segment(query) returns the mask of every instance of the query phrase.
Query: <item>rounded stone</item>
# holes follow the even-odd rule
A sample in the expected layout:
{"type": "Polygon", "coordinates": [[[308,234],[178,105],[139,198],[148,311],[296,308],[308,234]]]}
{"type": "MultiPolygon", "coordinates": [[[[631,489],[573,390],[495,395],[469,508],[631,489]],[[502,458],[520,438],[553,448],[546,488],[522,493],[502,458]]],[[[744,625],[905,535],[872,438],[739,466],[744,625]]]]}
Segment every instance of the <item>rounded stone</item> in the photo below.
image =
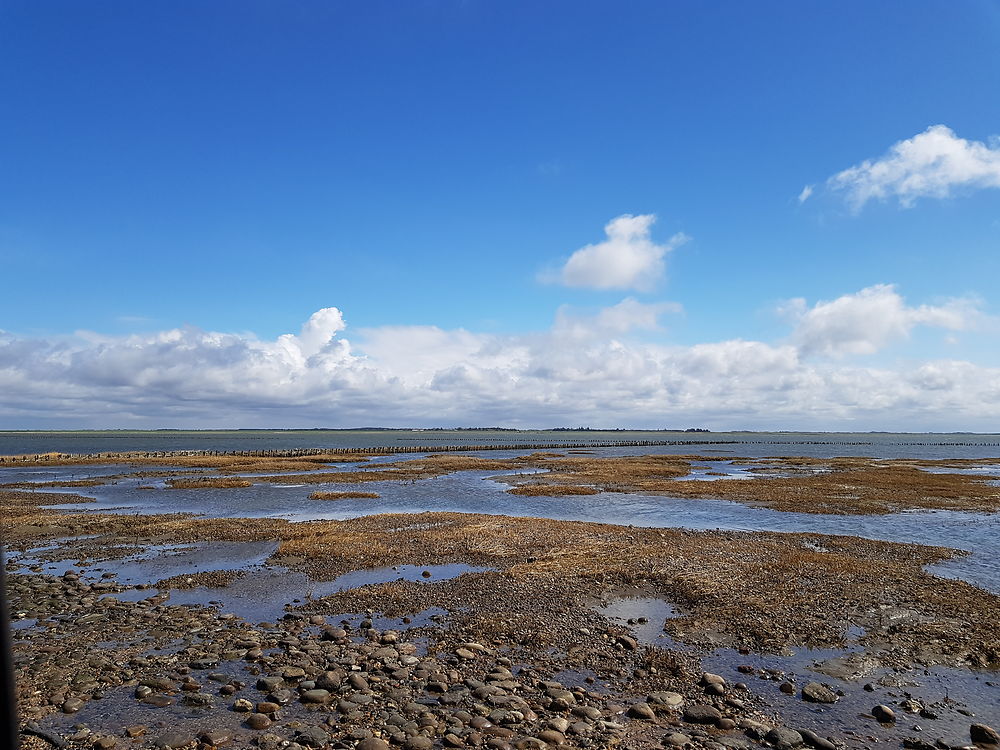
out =
{"type": "Polygon", "coordinates": [[[973,742],[986,745],[1000,745],[1000,732],[985,724],[972,724],[970,727],[970,736],[973,742]]]}
{"type": "Polygon", "coordinates": [[[719,710],[712,706],[700,704],[696,704],[687,707],[683,714],[683,720],[689,723],[712,724],[716,724],[718,720],[722,718],[722,714],[719,710]]]}
{"type": "Polygon", "coordinates": [[[872,715],[879,723],[890,724],[895,722],[896,719],[894,710],[883,704],[879,704],[872,708],[872,715]]]}
{"type": "Polygon", "coordinates": [[[316,689],[307,690],[302,693],[300,698],[303,703],[316,704],[323,704],[328,703],[331,699],[331,694],[327,689],[314,688],[316,689]]]}
{"type": "Polygon", "coordinates": [[[195,737],[190,733],[180,730],[170,730],[158,736],[153,742],[154,747],[164,750],[172,750],[176,748],[182,748],[195,742],[195,737]]]}
{"type": "Polygon", "coordinates": [[[638,719],[648,721],[655,721],[656,717],[652,709],[648,703],[640,702],[632,705],[628,710],[628,716],[638,719]]]}
{"type": "Polygon", "coordinates": [[[808,682],[802,689],[802,699],[807,701],[819,703],[833,703],[837,701],[838,697],[832,690],[817,682],[808,682]]]}
{"type": "Polygon", "coordinates": [[[260,713],[253,713],[247,718],[246,723],[251,729],[258,730],[262,730],[268,728],[272,723],[270,718],[264,714],[260,713]]]}
{"type": "Polygon", "coordinates": [[[800,733],[786,727],[779,727],[771,729],[764,738],[779,750],[793,750],[800,747],[804,744],[804,739],[800,733]]]}

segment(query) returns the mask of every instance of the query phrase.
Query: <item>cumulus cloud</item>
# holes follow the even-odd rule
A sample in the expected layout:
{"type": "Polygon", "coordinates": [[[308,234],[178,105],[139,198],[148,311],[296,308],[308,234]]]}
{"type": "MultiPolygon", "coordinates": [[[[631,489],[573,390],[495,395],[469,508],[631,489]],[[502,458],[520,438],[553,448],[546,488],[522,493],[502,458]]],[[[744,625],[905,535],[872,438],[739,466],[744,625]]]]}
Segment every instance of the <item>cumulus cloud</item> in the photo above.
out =
{"type": "Polygon", "coordinates": [[[796,327],[792,335],[793,342],[804,355],[818,354],[836,356],[859,354],[872,354],[893,342],[907,338],[916,326],[923,325],[956,331],[970,329],[980,316],[976,301],[967,299],[952,299],[939,306],[927,305],[909,307],[893,285],[881,284],[863,289],[857,293],[844,295],[832,301],[821,301],[808,309],[804,298],[792,299],[781,308],[781,312],[795,320],[796,327]]]}
{"type": "Polygon", "coordinates": [[[913,137],[894,144],[884,156],[876,160],[866,160],[831,177],[827,183],[832,189],[844,192],[850,205],[857,211],[871,199],[886,200],[895,197],[903,207],[909,207],[920,197],[946,198],[957,188],[1000,188],[1000,146],[959,138],[949,127],[938,124],[913,137]]]}
{"type": "Polygon", "coordinates": [[[341,311],[334,307],[322,309],[314,313],[302,327],[300,334],[296,338],[289,335],[282,336],[281,340],[285,341],[300,351],[302,355],[307,357],[319,353],[332,343],[335,335],[346,327],[341,311]]]}
{"type": "Polygon", "coordinates": [[[566,305],[558,309],[553,330],[556,334],[580,337],[586,336],[605,335],[617,336],[637,330],[652,331],[659,329],[659,318],[668,313],[680,313],[684,310],[679,303],[669,302],[643,303],[629,296],[615,305],[602,309],[594,315],[578,314],[566,305]]]}
{"type": "Polygon", "coordinates": [[[646,292],[654,287],[664,276],[664,256],[688,240],[687,236],[682,233],[675,234],[667,243],[658,244],[651,239],[650,232],[652,224],[657,220],[654,214],[632,215],[626,214],[611,220],[604,228],[606,239],[600,243],[588,245],[575,251],[564,264],[557,277],[560,282],[568,286],[598,289],[633,289],[646,292]]]}
{"type": "Polygon", "coordinates": [[[79,336],[57,339],[26,338],[0,332],[0,423],[9,426],[167,426],[414,426],[492,424],[527,426],[578,424],[665,427],[855,429],[992,429],[1000,415],[1000,369],[949,359],[929,360],[896,368],[859,366],[809,354],[863,353],[903,335],[918,324],[958,329],[969,324],[968,310],[958,304],[907,306],[891,286],[879,286],[810,307],[799,301],[788,306],[797,326],[790,340],[776,343],[734,340],[676,347],[630,338],[632,332],[648,330],[671,308],[627,300],[590,316],[561,311],[549,331],[507,335],[404,326],[365,329],[351,342],[341,311],[331,307],[314,314],[299,333],[265,340],[246,334],[217,333],[190,327],[132,336],[79,336]],[[875,332],[858,330],[889,317],[875,332]]]}

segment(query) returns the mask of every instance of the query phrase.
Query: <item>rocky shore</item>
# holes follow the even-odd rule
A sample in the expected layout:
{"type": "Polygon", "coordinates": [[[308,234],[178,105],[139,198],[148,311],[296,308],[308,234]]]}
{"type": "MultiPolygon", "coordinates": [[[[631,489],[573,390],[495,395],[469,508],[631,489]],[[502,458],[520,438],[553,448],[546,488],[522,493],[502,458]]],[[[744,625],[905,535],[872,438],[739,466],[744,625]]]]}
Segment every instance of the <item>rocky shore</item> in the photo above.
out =
{"type": "MultiPolygon", "coordinates": [[[[347,520],[292,523],[277,519],[204,519],[197,516],[67,513],[49,507],[67,500],[66,494],[0,490],[4,538],[12,555],[7,568],[24,747],[123,748],[251,747],[272,748],[541,748],[962,747],[995,744],[1000,708],[1000,598],[963,582],[934,577],[923,566],[954,556],[954,550],[817,534],[702,532],[457,513],[386,514],[347,520]],[[195,564],[178,575],[176,563],[266,543],[266,560],[224,568],[195,564]],[[227,596],[268,589],[261,600],[285,602],[269,620],[227,613],[227,596]],[[313,592],[360,571],[385,571],[320,596],[313,592]],[[144,561],[167,558],[171,574],[142,580],[144,561]]],[[[447,470],[432,457],[402,470],[408,478],[447,470]]],[[[446,456],[448,470],[484,461],[476,457],[446,456]]],[[[564,460],[534,455],[521,464],[564,460]]]]}

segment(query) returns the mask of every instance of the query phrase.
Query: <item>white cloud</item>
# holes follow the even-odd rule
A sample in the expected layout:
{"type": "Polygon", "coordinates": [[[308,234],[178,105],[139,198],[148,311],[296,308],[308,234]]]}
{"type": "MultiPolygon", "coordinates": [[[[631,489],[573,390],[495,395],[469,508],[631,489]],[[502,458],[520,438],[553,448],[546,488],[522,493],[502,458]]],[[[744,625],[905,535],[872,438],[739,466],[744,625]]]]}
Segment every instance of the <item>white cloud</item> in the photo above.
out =
{"type": "Polygon", "coordinates": [[[952,299],[939,306],[925,305],[909,307],[891,284],[878,284],[830,301],[821,301],[808,309],[803,298],[792,299],[779,310],[796,321],[796,326],[791,339],[804,355],[819,354],[837,356],[874,353],[892,342],[907,338],[915,326],[923,325],[955,330],[965,330],[972,327],[980,316],[976,303],[968,299],[952,299]]]}
{"type": "Polygon", "coordinates": [[[321,351],[332,343],[336,334],[346,328],[341,311],[336,308],[332,307],[322,309],[313,314],[303,326],[300,333],[293,342],[287,335],[281,338],[298,348],[303,356],[311,356],[321,351]]]}
{"type": "Polygon", "coordinates": [[[804,203],[813,194],[815,186],[811,185],[804,186],[797,199],[800,204],[804,203]]]}
{"type": "Polygon", "coordinates": [[[934,125],[918,135],[894,144],[884,156],[877,160],[866,160],[831,177],[827,183],[832,189],[844,191],[851,206],[857,211],[870,199],[886,200],[895,197],[905,207],[912,206],[916,199],[923,197],[946,198],[956,188],[1000,188],[1000,146],[960,138],[946,125],[934,125]]]}
{"type": "Polygon", "coordinates": [[[598,289],[632,289],[649,292],[664,276],[664,258],[666,254],[688,240],[687,236],[682,233],[675,234],[666,244],[657,244],[650,238],[650,228],[657,218],[653,215],[632,215],[626,214],[611,220],[604,228],[607,239],[602,242],[586,246],[575,251],[565,263],[558,275],[558,280],[568,286],[598,289]]]}
{"type": "Polygon", "coordinates": [[[300,333],[264,341],[250,334],[213,333],[190,327],[140,335],[31,339],[0,332],[0,423],[6,427],[57,426],[410,426],[496,424],[539,426],[581,424],[635,426],[842,429],[993,429],[1000,416],[1000,369],[945,358],[892,367],[864,367],[806,354],[864,353],[905,335],[916,325],[967,328],[976,313],[966,302],[908,307],[891,286],[879,286],[810,307],[800,301],[788,306],[798,325],[786,343],[734,340],[676,347],[627,339],[628,332],[649,329],[670,306],[645,305],[629,299],[588,317],[561,310],[551,331],[506,336],[408,325],[364,330],[352,344],[340,311],[330,307],[312,316],[300,333]]]}
{"type": "Polygon", "coordinates": [[[561,306],[557,312],[553,330],[556,334],[580,337],[591,337],[597,335],[608,335],[613,336],[626,334],[634,330],[654,331],[659,329],[659,318],[668,313],[680,313],[684,310],[680,304],[672,302],[642,303],[629,296],[615,305],[601,309],[596,315],[582,315],[574,312],[567,306],[561,306]]]}

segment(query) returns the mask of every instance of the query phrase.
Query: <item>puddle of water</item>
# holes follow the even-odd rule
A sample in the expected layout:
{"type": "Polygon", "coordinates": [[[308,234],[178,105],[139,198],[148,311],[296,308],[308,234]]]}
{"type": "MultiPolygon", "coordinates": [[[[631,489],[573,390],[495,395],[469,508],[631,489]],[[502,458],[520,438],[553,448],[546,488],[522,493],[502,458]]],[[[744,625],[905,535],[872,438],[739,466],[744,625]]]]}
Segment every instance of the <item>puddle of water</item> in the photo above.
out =
{"type": "Polygon", "coordinates": [[[53,562],[46,562],[38,558],[39,553],[59,547],[58,544],[34,548],[11,558],[20,564],[30,567],[41,567],[44,573],[58,576],[72,570],[88,581],[100,580],[106,571],[118,574],[109,580],[124,586],[148,585],[175,576],[246,568],[263,564],[277,548],[277,541],[258,542],[202,542],[190,544],[149,545],[140,552],[115,560],[88,561],[82,566],[68,560],[53,562]]]}
{"type": "Polygon", "coordinates": [[[956,474],[976,476],[996,476],[1000,477],[1000,465],[995,465],[991,466],[959,467],[954,468],[942,467],[917,466],[920,470],[934,474],[956,474]]]}
{"type": "Polygon", "coordinates": [[[845,639],[849,641],[857,641],[864,637],[867,631],[867,629],[861,626],[850,624],[847,628],[845,634],[845,639]]]}
{"type": "Polygon", "coordinates": [[[810,729],[825,737],[833,727],[850,747],[869,747],[872,741],[899,744],[903,738],[915,736],[931,742],[941,738],[950,747],[969,746],[969,725],[976,721],[996,722],[1000,715],[1000,674],[938,667],[899,672],[876,666],[872,660],[856,648],[841,650],[803,649],[789,655],[744,655],[730,649],[720,649],[702,657],[702,668],[724,676],[730,682],[744,682],[792,727],[810,729]],[[801,687],[813,680],[845,694],[832,704],[809,703],[801,698],[801,687]],[[872,709],[877,704],[889,705],[896,712],[897,720],[893,726],[882,726],[869,716],[872,709]],[[855,679],[843,679],[829,672],[839,672],[848,659],[865,671],[855,679]],[[936,715],[935,719],[925,718],[899,704],[913,699],[912,708],[926,707],[936,715]],[[794,695],[781,692],[781,683],[789,681],[795,686],[794,695]],[[754,668],[752,674],[742,674],[736,669],[741,665],[754,668]],[[959,709],[971,712],[977,719],[960,713],[959,709]]]}
{"type": "Polygon", "coordinates": [[[758,475],[750,472],[745,468],[737,466],[729,461],[700,461],[697,465],[692,465],[690,473],[685,476],[676,478],[675,481],[712,481],[722,479],[751,479],[758,478],[758,475]]]}
{"type": "Polygon", "coordinates": [[[37,619],[20,619],[22,620],[11,621],[10,626],[11,630],[16,631],[33,628],[37,625],[38,621],[37,619]]]}
{"type": "MultiPolygon", "coordinates": [[[[192,544],[152,545],[138,553],[119,560],[102,561],[95,565],[81,565],[68,561],[46,563],[36,557],[43,552],[57,548],[58,543],[35,548],[13,559],[20,565],[40,567],[44,573],[58,576],[72,570],[88,581],[109,580],[126,587],[149,586],[165,579],[208,572],[238,570],[246,573],[225,587],[182,589],[170,589],[169,604],[218,604],[223,612],[229,612],[252,622],[281,619],[287,605],[366,585],[385,583],[401,580],[431,583],[454,578],[465,573],[484,572],[491,569],[458,563],[425,566],[411,565],[354,571],[327,582],[314,582],[304,574],[265,563],[279,546],[273,541],[258,542],[203,542],[192,544]],[[105,572],[116,573],[109,579],[102,579],[105,572]]],[[[135,602],[158,595],[159,591],[149,588],[128,588],[124,591],[105,594],[121,601],[135,602]]]]}
{"type": "Polygon", "coordinates": [[[233,581],[229,586],[217,588],[198,587],[170,592],[169,604],[217,604],[221,611],[234,614],[251,622],[269,621],[273,623],[285,614],[287,606],[298,602],[317,599],[362,586],[401,580],[432,583],[457,577],[465,573],[486,572],[489,568],[454,563],[441,565],[422,566],[404,565],[393,568],[354,571],[327,582],[312,581],[305,574],[288,570],[278,565],[249,571],[246,575],[233,581]],[[423,577],[424,570],[430,572],[430,577],[423,577]]]}
{"type": "Polygon", "coordinates": [[[553,674],[551,679],[560,683],[566,688],[571,689],[578,687],[583,687],[590,691],[605,693],[609,692],[610,688],[607,682],[599,677],[596,673],[590,670],[582,669],[567,669],[553,674]]]}
{"type": "MultiPolygon", "coordinates": [[[[430,607],[418,613],[402,617],[388,617],[381,615],[371,615],[356,613],[342,613],[325,616],[328,623],[333,622],[348,625],[355,629],[359,629],[361,622],[370,621],[374,629],[382,631],[389,630],[406,631],[438,624],[446,618],[448,614],[447,610],[437,607],[430,607]]],[[[314,626],[316,631],[321,630],[323,626],[314,626]]]]}
{"type": "Polygon", "coordinates": [[[627,595],[612,599],[607,605],[598,606],[594,609],[614,623],[630,628],[639,642],[646,645],[674,649],[685,648],[662,631],[666,620],[679,616],[679,612],[674,606],[660,598],[638,595],[627,595]]]}
{"type": "Polygon", "coordinates": [[[461,563],[444,564],[424,566],[410,565],[402,565],[394,567],[355,571],[345,574],[330,582],[316,584],[314,599],[341,591],[367,585],[386,583],[400,580],[422,582],[432,582],[452,579],[466,573],[485,572],[492,569],[487,567],[473,566],[461,563]]]}

